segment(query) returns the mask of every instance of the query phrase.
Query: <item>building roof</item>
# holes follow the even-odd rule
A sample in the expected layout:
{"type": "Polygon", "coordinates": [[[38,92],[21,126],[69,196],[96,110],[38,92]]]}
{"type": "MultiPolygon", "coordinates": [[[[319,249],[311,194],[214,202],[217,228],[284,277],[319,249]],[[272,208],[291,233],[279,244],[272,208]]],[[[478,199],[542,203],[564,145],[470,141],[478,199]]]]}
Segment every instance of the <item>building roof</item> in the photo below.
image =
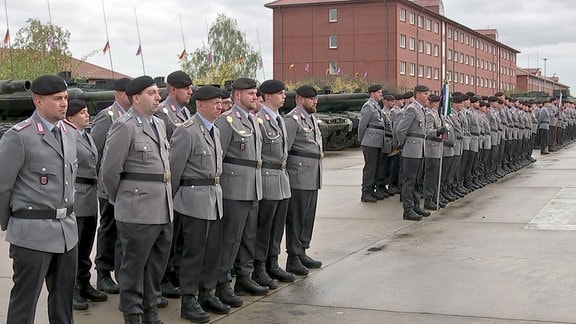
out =
{"type": "Polygon", "coordinates": [[[525,76],[541,80],[546,80],[546,82],[557,84],[558,86],[563,87],[569,89],[570,87],[560,82],[559,83],[559,78],[554,76],[552,77],[546,77],[541,75],[540,70],[539,68],[525,68],[517,67],[517,70],[516,75],[519,76],[525,76]]]}
{"type": "Polygon", "coordinates": [[[130,78],[130,76],[114,71],[114,73],[110,70],[85,61],[82,61],[72,57],[69,63],[65,70],[71,71],[74,77],[79,78],[84,78],[92,80],[105,79],[111,79],[130,78]]]}

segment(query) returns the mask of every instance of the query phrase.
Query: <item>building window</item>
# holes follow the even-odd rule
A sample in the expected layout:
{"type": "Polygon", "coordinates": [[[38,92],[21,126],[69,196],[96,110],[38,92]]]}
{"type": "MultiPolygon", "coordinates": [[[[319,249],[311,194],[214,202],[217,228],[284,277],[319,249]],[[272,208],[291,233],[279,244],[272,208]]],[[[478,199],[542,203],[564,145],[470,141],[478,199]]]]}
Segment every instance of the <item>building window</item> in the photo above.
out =
{"type": "Polygon", "coordinates": [[[423,77],[424,75],[424,66],[422,65],[418,65],[418,77],[423,77]]]}
{"type": "Polygon", "coordinates": [[[434,68],[434,79],[437,80],[439,79],[439,72],[440,72],[439,68],[434,68]]]}
{"type": "Polygon", "coordinates": [[[458,60],[458,52],[456,51],[454,51],[453,59],[457,64],[458,60]]]}
{"type": "Polygon", "coordinates": [[[465,40],[465,44],[468,45],[469,45],[469,37],[470,36],[466,35],[465,40]]]}
{"type": "Polygon", "coordinates": [[[452,56],[453,54],[452,50],[448,50],[448,60],[452,60],[452,56]]]}
{"type": "Polygon", "coordinates": [[[435,43],[434,48],[434,56],[437,57],[439,56],[439,45],[436,45],[435,43]]]}
{"type": "Polygon", "coordinates": [[[337,22],[337,10],[336,8],[333,8],[329,9],[329,22],[337,22]]]}
{"type": "Polygon", "coordinates": [[[458,73],[456,72],[454,72],[454,75],[452,79],[454,83],[458,83],[458,73]]]}
{"type": "Polygon", "coordinates": [[[419,14],[418,19],[418,26],[419,28],[423,28],[423,23],[424,19],[422,15],[421,17],[419,14]]]}
{"type": "Polygon", "coordinates": [[[475,58],[472,56],[471,55],[470,64],[473,68],[474,64],[475,58]]]}
{"type": "Polygon", "coordinates": [[[337,36],[333,35],[331,36],[329,36],[329,48],[332,49],[336,49],[337,47],[337,36]]]}
{"type": "Polygon", "coordinates": [[[464,43],[464,35],[461,31],[460,36],[460,42],[463,43],[464,43]]]}
{"type": "Polygon", "coordinates": [[[451,39],[452,37],[452,30],[450,27],[448,30],[448,38],[451,39]]]}
{"type": "Polygon", "coordinates": [[[400,73],[401,75],[405,75],[406,73],[406,62],[404,61],[400,61],[400,73]]]}
{"type": "Polygon", "coordinates": [[[410,12],[409,17],[409,23],[412,25],[416,24],[415,23],[415,14],[414,12],[410,12]]]}
{"type": "Polygon", "coordinates": [[[465,64],[468,65],[469,65],[469,57],[470,59],[469,55],[466,55],[465,60],[465,64]]]}
{"type": "Polygon", "coordinates": [[[416,67],[414,63],[410,63],[410,67],[409,65],[410,69],[409,72],[410,76],[414,76],[415,74],[415,67],[416,67]]]}
{"type": "Polygon", "coordinates": [[[463,85],[464,81],[464,74],[462,73],[460,73],[460,83],[462,83],[463,85]]]}
{"type": "Polygon", "coordinates": [[[402,8],[400,8],[400,12],[399,17],[400,15],[400,20],[405,22],[406,20],[406,9],[402,8]]]}
{"type": "Polygon", "coordinates": [[[430,19],[426,19],[426,29],[429,31],[431,31],[432,21],[430,19]]]}
{"type": "Polygon", "coordinates": [[[434,33],[438,34],[439,32],[439,24],[438,22],[434,22],[434,33]]]}
{"type": "Polygon", "coordinates": [[[480,59],[478,58],[476,58],[476,66],[479,67],[480,67],[480,59]]]}
{"type": "Polygon", "coordinates": [[[454,40],[457,41],[458,41],[458,31],[455,30],[453,34],[454,40]]]}
{"type": "Polygon", "coordinates": [[[426,44],[426,53],[427,55],[431,55],[432,53],[432,44],[428,42],[426,44]]]}
{"type": "Polygon", "coordinates": [[[415,39],[414,37],[410,37],[409,42],[409,49],[411,50],[415,50],[415,39]]]}
{"type": "Polygon", "coordinates": [[[400,34],[400,47],[402,48],[406,48],[406,35],[400,34]]]}
{"type": "Polygon", "coordinates": [[[469,83],[469,77],[466,73],[465,78],[465,84],[468,85],[469,83]]]}
{"type": "Polygon", "coordinates": [[[432,77],[432,67],[428,66],[426,70],[427,74],[426,72],[426,77],[429,79],[433,78],[432,77]]]}
{"type": "Polygon", "coordinates": [[[419,40],[418,43],[418,52],[423,53],[424,49],[424,42],[421,40],[419,40]]]}
{"type": "Polygon", "coordinates": [[[460,63],[464,63],[465,62],[464,58],[464,54],[462,53],[460,53],[460,63]]]}
{"type": "Polygon", "coordinates": [[[470,46],[473,47],[474,47],[475,42],[475,38],[473,37],[471,37],[471,39],[470,46]]]}
{"type": "Polygon", "coordinates": [[[474,76],[472,75],[470,75],[470,85],[474,85],[474,76]]]}

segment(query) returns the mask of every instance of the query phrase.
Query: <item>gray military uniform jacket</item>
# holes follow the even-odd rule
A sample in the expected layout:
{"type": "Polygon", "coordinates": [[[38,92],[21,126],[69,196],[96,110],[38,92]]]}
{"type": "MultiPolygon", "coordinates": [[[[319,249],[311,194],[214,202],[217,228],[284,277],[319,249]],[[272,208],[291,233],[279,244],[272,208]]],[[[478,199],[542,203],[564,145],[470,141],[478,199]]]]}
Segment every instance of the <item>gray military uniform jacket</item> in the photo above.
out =
{"type": "Polygon", "coordinates": [[[321,188],[322,182],[322,160],[323,156],[322,137],[316,118],[313,114],[308,114],[301,106],[295,106],[285,117],[289,155],[288,157],[287,168],[290,179],[290,188],[298,190],[317,190],[321,188]]]}
{"type": "Polygon", "coordinates": [[[441,116],[442,120],[444,123],[444,127],[448,128],[447,129],[447,133],[446,131],[443,144],[443,156],[446,157],[453,157],[455,153],[455,149],[454,148],[456,140],[456,134],[455,134],[452,120],[447,116],[441,116]]]}
{"type": "Polygon", "coordinates": [[[426,130],[426,126],[425,117],[422,104],[421,106],[417,101],[413,101],[412,103],[404,108],[404,112],[397,126],[396,132],[398,137],[399,145],[402,146],[402,157],[411,158],[424,158],[424,145],[426,130]]]}
{"type": "Polygon", "coordinates": [[[204,220],[216,220],[222,218],[223,214],[222,203],[222,188],[216,180],[214,185],[181,185],[181,180],[198,180],[219,179],[222,173],[222,151],[220,141],[220,133],[217,127],[213,126],[214,140],[200,117],[196,114],[175,129],[170,144],[170,160],[174,209],[181,214],[204,220]]]}
{"type": "Polygon", "coordinates": [[[171,182],[169,178],[164,181],[143,181],[128,179],[124,179],[124,173],[153,175],[166,178],[170,171],[168,154],[169,144],[165,136],[164,124],[157,117],[151,116],[160,136],[160,140],[158,140],[149,122],[142,114],[131,108],[128,112],[112,124],[107,139],[101,169],[103,182],[110,200],[115,206],[115,219],[125,223],[148,224],[165,224],[171,222],[173,215],[171,182]]]}
{"type": "Polygon", "coordinates": [[[459,112],[455,110],[453,110],[449,117],[450,121],[451,120],[454,131],[456,138],[455,142],[454,143],[454,156],[458,156],[462,155],[463,149],[462,143],[463,137],[463,132],[461,118],[459,112]]]}
{"type": "MultiPolygon", "coordinates": [[[[288,172],[286,168],[286,164],[288,159],[288,148],[286,138],[287,131],[283,121],[280,126],[276,119],[268,112],[265,106],[257,115],[263,140],[262,147],[262,158],[263,166],[261,170],[262,175],[263,195],[262,199],[271,200],[280,200],[290,198],[291,195],[288,172]]],[[[279,119],[284,120],[281,116],[277,115],[279,119]]]]}
{"type": "Polygon", "coordinates": [[[468,124],[470,134],[470,138],[469,147],[470,151],[478,153],[479,152],[481,137],[480,139],[481,134],[481,130],[478,113],[472,107],[466,110],[466,116],[468,124]]]}
{"type": "Polygon", "coordinates": [[[424,108],[425,112],[426,130],[426,136],[424,148],[424,158],[434,158],[441,159],[443,152],[443,140],[442,136],[437,136],[437,130],[443,126],[436,110],[428,108],[424,108]]]}
{"type": "Polygon", "coordinates": [[[543,107],[540,111],[538,117],[538,129],[549,129],[550,125],[550,119],[551,121],[549,110],[547,107],[543,107]]]}
{"type": "Polygon", "coordinates": [[[370,99],[362,106],[358,129],[358,140],[362,146],[378,148],[383,148],[385,135],[385,123],[383,114],[378,103],[371,99],[370,99]]]}
{"type": "Polygon", "coordinates": [[[77,217],[92,216],[96,216],[98,213],[98,203],[97,188],[95,184],[82,183],[80,180],[87,179],[97,181],[97,171],[98,151],[92,139],[89,134],[84,133],[86,137],[84,137],[78,132],[77,141],[77,154],[78,164],[77,181],[75,185],[76,192],[75,193],[74,212],[77,217]]]}
{"type": "Polygon", "coordinates": [[[235,104],[230,110],[219,116],[215,123],[220,131],[220,138],[224,159],[221,181],[224,199],[244,201],[256,201],[262,199],[262,180],[260,167],[261,161],[262,136],[258,127],[255,116],[248,114],[235,104]],[[249,164],[243,165],[239,163],[249,164]]]}
{"type": "Polygon", "coordinates": [[[180,107],[169,95],[159,106],[157,111],[155,115],[162,120],[163,120],[166,127],[166,134],[169,141],[172,135],[176,128],[176,127],[180,125],[185,121],[190,118],[191,115],[189,110],[186,106],[180,107]]]}
{"type": "Polygon", "coordinates": [[[77,169],[76,150],[76,129],[63,121],[58,122],[56,127],[61,128],[62,144],[61,146],[36,112],[31,117],[14,126],[4,134],[0,142],[0,202],[0,228],[7,231],[5,240],[14,245],[30,249],[52,253],[64,253],[75,247],[78,241],[78,232],[74,213],[67,215],[73,207],[74,199],[74,181],[77,169]],[[13,217],[13,212],[25,210],[55,211],[61,209],[65,217],[58,219],[27,219],[13,217]]]}

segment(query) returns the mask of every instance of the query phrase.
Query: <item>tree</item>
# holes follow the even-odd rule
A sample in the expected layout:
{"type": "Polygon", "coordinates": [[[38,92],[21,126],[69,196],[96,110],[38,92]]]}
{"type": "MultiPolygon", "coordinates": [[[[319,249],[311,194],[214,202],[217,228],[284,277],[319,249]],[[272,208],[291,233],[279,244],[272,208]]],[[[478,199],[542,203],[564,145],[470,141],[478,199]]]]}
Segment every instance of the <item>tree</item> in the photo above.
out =
{"type": "Polygon", "coordinates": [[[255,78],[258,67],[259,69],[260,56],[245,39],[245,34],[239,30],[236,20],[228,17],[220,13],[215,21],[211,26],[208,35],[208,43],[197,49],[192,53],[187,55],[181,62],[181,68],[189,74],[194,80],[196,84],[222,84],[227,80],[231,80],[241,77],[255,78]]]}
{"type": "Polygon", "coordinates": [[[22,28],[17,32],[13,43],[12,49],[0,49],[0,79],[33,79],[43,74],[55,74],[65,69],[65,67],[70,65],[70,60],[71,54],[68,48],[68,44],[70,39],[70,32],[59,26],[48,23],[44,24],[38,19],[31,18],[26,21],[28,25],[22,28]]]}

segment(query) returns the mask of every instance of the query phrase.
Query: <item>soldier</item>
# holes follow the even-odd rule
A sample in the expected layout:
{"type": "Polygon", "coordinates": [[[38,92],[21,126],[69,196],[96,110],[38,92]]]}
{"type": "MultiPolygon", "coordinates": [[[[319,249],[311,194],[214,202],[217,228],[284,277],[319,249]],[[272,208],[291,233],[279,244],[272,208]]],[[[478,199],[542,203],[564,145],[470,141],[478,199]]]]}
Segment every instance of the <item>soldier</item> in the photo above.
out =
{"type": "Polygon", "coordinates": [[[384,127],[384,139],[379,162],[381,166],[379,165],[376,183],[376,193],[380,195],[379,197],[385,198],[393,196],[396,192],[390,188],[391,184],[389,171],[390,159],[389,154],[391,154],[393,145],[393,125],[392,110],[395,100],[393,95],[383,95],[383,107],[381,111],[383,115],[384,127]]]}
{"type": "Polygon", "coordinates": [[[32,99],[36,109],[31,117],[17,124],[5,133],[0,141],[0,156],[2,168],[0,168],[0,229],[6,232],[6,241],[10,243],[9,251],[12,264],[14,285],[11,291],[6,323],[33,323],[39,296],[45,281],[49,293],[48,302],[48,312],[52,323],[73,323],[72,309],[77,258],[78,229],[73,211],[74,193],[74,180],[76,176],[76,139],[77,133],[74,127],[64,121],[67,109],[67,85],[62,78],[52,75],[43,75],[34,80],[31,85],[32,99]]]}
{"type": "Polygon", "coordinates": [[[423,195],[425,200],[424,209],[435,210],[445,207],[444,203],[437,204],[438,192],[438,185],[440,169],[440,162],[443,152],[443,134],[447,133],[447,128],[443,126],[442,122],[438,114],[438,110],[440,101],[440,96],[433,95],[429,97],[430,103],[430,107],[424,107],[426,131],[426,138],[424,144],[424,168],[423,195]]]}
{"type": "Polygon", "coordinates": [[[265,295],[268,291],[268,287],[261,286],[252,280],[250,276],[253,270],[252,263],[255,255],[258,214],[258,201],[262,198],[261,159],[262,138],[255,117],[251,112],[257,109],[256,82],[248,78],[238,78],[232,84],[232,96],[234,100],[234,106],[216,120],[215,124],[220,131],[220,139],[224,158],[222,178],[223,200],[223,233],[222,252],[216,294],[221,301],[233,307],[242,307],[243,301],[237,294],[265,295]],[[230,286],[230,271],[234,268],[237,277],[233,291],[230,286]]]}
{"type": "Polygon", "coordinates": [[[540,146],[541,154],[544,155],[549,154],[548,148],[549,138],[548,134],[550,126],[550,121],[551,119],[549,110],[547,106],[545,106],[540,109],[538,117],[538,131],[541,142],[540,141],[540,146]]]}
{"type": "Polygon", "coordinates": [[[288,152],[286,140],[286,126],[278,111],[285,103],[285,83],[277,80],[267,80],[261,84],[260,89],[263,99],[263,106],[261,111],[257,114],[263,139],[262,150],[262,170],[263,197],[259,204],[256,252],[252,277],[258,284],[275,289],[279,286],[277,280],[284,282],[293,282],[295,278],[294,274],[284,271],[278,264],[278,257],[280,253],[280,248],[285,226],[289,199],[291,195],[288,174],[286,168],[286,163],[288,156],[288,152]]]}
{"type": "Polygon", "coordinates": [[[424,154],[424,144],[426,132],[426,125],[424,109],[424,105],[428,105],[429,101],[429,88],[422,85],[417,85],[414,89],[415,98],[409,105],[404,108],[404,112],[397,126],[397,132],[399,144],[402,148],[402,163],[403,177],[401,198],[404,210],[403,219],[408,220],[418,221],[425,217],[429,216],[430,212],[423,210],[419,205],[420,200],[417,185],[417,180],[422,171],[424,154]]]}
{"type": "Polygon", "coordinates": [[[166,266],[172,238],[172,199],[168,153],[169,144],[167,140],[163,122],[152,114],[158,109],[160,97],[158,89],[153,79],[148,76],[141,76],[131,81],[126,88],[126,93],[132,105],[129,111],[112,124],[107,138],[101,170],[105,188],[114,207],[116,221],[121,249],[121,263],[118,275],[120,290],[119,308],[124,314],[124,323],[164,323],[158,318],[157,307],[161,297],[160,282],[166,266]]]}
{"type": "Polygon", "coordinates": [[[452,125],[456,139],[454,143],[454,155],[452,159],[452,163],[450,168],[449,185],[448,189],[452,195],[458,198],[464,197],[467,191],[463,191],[463,188],[459,187],[459,171],[461,167],[463,147],[462,144],[463,136],[462,119],[461,114],[463,97],[459,96],[455,96],[453,95],[451,99],[452,104],[450,117],[447,117],[451,119],[452,125]]]}
{"type": "MultiPolygon", "coordinates": [[[[97,271],[97,289],[109,294],[118,294],[119,288],[112,278],[110,272],[118,269],[120,259],[119,254],[120,250],[117,246],[117,230],[114,215],[114,206],[110,203],[99,174],[100,180],[97,185],[98,189],[98,196],[100,212],[100,219],[99,226],[97,230],[97,239],[95,263],[95,267],[97,271]]],[[[98,112],[92,124],[90,133],[98,150],[98,156],[97,171],[99,172],[105,144],[106,136],[111,125],[115,120],[124,115],[130,107],[130,103],[125,92],[126,86],[131,80],[127,78],[122,78],[115,81],[114,86],[114,96],[115,100],[112,105],[98,112]]]]}
{"type": "MultiPolygon", "coordinates": [[[[400,158],[399,154],[391,154],[389,157],[389,192],[395,194],[401,193],[399,181],[400,158]]],[[[399,120],[400,120],[402,114],[403,100],[403,94],[397,94],[393,96],[395,100],[394,106],[390,110],[390,117],[392,121],[392,134],[393,138],[392,143],[392,148],[397,148],[398,146],[395,129],[399,120]]],[[[390,153],[394,153],[393,151],[390,153]]]]}
{"type": "Polygon", "coordinates": [[[321,133],[315,115],[317,102],[317,91],[313,87],[305,85],[296,89],[296,106],[285,116],[289,154],[287,164],[287,168],[290,180],[291,198],[289,202],[286,225],[286,245],[288,256],[286,271],[299,275],[308,275],[308,268],[319,268],[323,265],[320,260],[315,260],[306,254],[306,250],[310,247],[316,213],[318,191],[321,187],[322,179],[322,160],[323,154],[321,133]]]}
{"type": "Polygon", "coordinates": [[[191,78],[184,71],[174,71],[167,76],[166,83],[168,94],[167,98],[161,103],[155,115],[162,120],[166,126],[166,135],[169,141],[176,127],[188,119],[191,115],[189,110],[186,106],[189,102],[193,93],[191,78]]]}
{"type": "Polygon", "coordinates": [[[75,182],[74,215],[76,214],[79,240],[78,247],[78,261],[73,306],[74,310],[86,310],[89,306],[86,300],[99,302],[108,300],[108,296],[94,288],[90,283],[90,271],[92,264],[90,258],[96,233],[98,208],[97,187],[97,171],[98,151],[91,137],[85,130],[91,121],[86,102],[80,99],[74,99],[69,102],[66,115],[66,119],[77,128],[78,134],[76,143],[77,147],[78,170],[75,182]]]}
{"type": "Polygon", "coordinates": [[[361,202],[375,202],[380,199],[390,196],[381,190],[377,192],[376,189],[377,176],[385,172],[386,165],[380,163],[380,159],[385,137],[384,130],[385,132],[384,118],[383,114],[378,103],[382,98],[382,87],[379,85],[371,85],[368,89],[370,97],[362,107],[358,128],[358,140],[361,144],[364,158],[364,166],[362,172],[362,187],[361,202]]]}
{"type": "Polygon", "coordinates": [[[230,310],[230,306],[223,303],[211,292],[216,286],[222,243],[222,189],[219,182],[222,171],[222,151],[220,143],[220,133],[213,123],[221,113],[221,90],[212,86],[202,86],[192,96],[196,103],[197,113],[175,129],[171,140],[170,161],[172,176],[172,191],[174,195],[174,213],[179,214],[182,224],[183,241],[182,266],[184,270],[180,276],[180,287],[182,291],[181,310],[181,317],[195,322],[206,322],[211,319],[207,311],[211,311],[217,314],[227,314],[230,310]]]}
{"type": "Polygon", "coordinates": [[[233,104],[232,98],[230,97],[230,93],[228,90],[224,89],[222,89],[222,113],[226,112],[226,111],[230,110],[233,104]]]}

